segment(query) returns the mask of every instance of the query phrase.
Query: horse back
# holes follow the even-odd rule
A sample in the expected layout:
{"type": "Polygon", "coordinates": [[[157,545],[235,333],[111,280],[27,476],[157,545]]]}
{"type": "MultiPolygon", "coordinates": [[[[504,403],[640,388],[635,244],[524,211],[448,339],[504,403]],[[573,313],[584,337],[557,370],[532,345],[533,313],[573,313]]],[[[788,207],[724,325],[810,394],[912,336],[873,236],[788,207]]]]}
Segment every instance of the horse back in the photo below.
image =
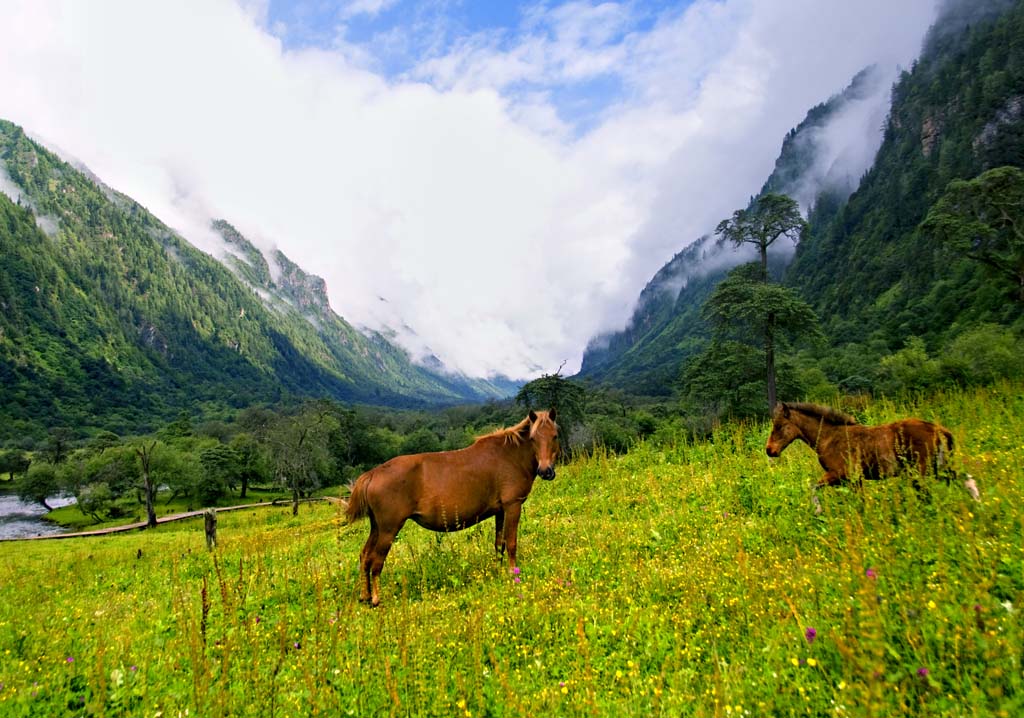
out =
{"type": "Polygon", "coordinates": [[[398,456],[363,474],[354,484],[348,512],[351,520],[372,513],[378,522],[402,521],[411,518],[425,527],[437,530],[450,530],[452,526],[465,527],[494,514],[507,503],[524,500],[532,487],[532,477],[524,474],[485,446],[474,445],[460,450],[398,456]]]}
{"type": "Polygon", "coordinates": [[[951,432],[940,424],[920,419],[912,418],[892,423],[896,436],[896,450],[903,462],[909,464],[916,462],[921,473],[926,473],[930,466],[935,466],[933,459],[938,458],[942,464],[946,456],[953,448],[953,437],[951,432]]]}

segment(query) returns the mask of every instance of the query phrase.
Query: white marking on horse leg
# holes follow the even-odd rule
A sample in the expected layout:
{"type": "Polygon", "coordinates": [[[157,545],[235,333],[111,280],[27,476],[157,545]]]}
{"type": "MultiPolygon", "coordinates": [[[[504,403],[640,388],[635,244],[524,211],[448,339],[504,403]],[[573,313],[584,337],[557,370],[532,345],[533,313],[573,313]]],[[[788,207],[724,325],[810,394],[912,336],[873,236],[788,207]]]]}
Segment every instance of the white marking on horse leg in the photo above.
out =
{"type": "Polygon", "coordinates": [[[975,501],[980,501],[980,494],[975,481],[973,477],[968,473],[968,478],[964,481],[964,485],[975,501]]]}

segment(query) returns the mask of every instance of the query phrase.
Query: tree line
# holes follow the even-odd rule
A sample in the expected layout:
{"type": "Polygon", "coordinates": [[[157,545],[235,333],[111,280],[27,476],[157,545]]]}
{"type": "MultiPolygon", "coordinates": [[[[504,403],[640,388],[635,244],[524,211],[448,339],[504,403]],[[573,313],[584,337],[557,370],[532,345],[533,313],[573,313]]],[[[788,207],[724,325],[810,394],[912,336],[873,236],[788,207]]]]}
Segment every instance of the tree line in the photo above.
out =
{"type": "Polygon", "coordinates": [[[581,384],[556,372],[527,383],[514,399],[425,411],[352,406],[328,399],[308,400],[292,404],[251,406],[223,418],[202,420],[185,413],[151,434],[124,437],[104,429],[84,437],[65,427],[52,428],[41,442],[30,438],[8,441],[0,453],[0,473],[23,500],[47,506],[47,498],[62,494],[74,497],[81,512],[94,522],[144,520],[155,526],[158,507],[172,505],[183,510],[243,502],[254,495],[286,495],[296,512],[300,501],[323,491],[344,495],[347,485],[362,472],[397,455],[465,448],[478,436],[518,422],[529,409],[557,408],[567,454],[605,449],[622,452],[672,419],[670,406],[641,404],[619,392],[581,384]]]}

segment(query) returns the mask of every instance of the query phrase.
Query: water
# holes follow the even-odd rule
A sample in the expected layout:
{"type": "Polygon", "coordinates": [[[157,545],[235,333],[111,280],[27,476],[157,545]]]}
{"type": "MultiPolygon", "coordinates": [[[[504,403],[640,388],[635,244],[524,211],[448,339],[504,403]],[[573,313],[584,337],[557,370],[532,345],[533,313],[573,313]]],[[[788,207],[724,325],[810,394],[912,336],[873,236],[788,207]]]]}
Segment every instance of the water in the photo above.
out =
{"type": "MultiPolygon", "coordinates": [[[[58,534],[64,532],[64,528],[47,521],[43,517],[47,510],[39,504],[22,502],[15,494],[0,494],[0,539],[21,538],[42,535],[58,534]]],[[[74,497],[55,497],[47,499],[47,503],[53,508],[68,505],[75,502],[74,497]]]]}

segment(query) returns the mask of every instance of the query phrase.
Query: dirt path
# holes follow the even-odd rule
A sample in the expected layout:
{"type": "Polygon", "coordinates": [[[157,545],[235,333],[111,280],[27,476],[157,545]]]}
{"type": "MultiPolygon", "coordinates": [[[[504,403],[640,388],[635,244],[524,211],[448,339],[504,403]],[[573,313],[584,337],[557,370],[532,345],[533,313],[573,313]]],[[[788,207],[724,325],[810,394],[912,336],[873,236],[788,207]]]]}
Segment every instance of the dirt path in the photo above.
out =
{"type": "MultiPolygon", "coordinates": [[[[147,525],[146,520],[129,524],[86,531],[0,539],[0,541],[16,541],[61,539],[108,535],[145,529],[147,525]]],[[[279,499],[273,501],[214,508],[217,513],[272,506],[286,506],[291,503],[291,499],[279,499]]],[[[190,511],[156,518],[158,524],[168,523],[203,516],[205,509],[190,511]]],[[[302,499],[301,502],[320,501],[328,501],[332,503],[345,503],[342,499],[331,497],[310,499],[302,499]]]]}

